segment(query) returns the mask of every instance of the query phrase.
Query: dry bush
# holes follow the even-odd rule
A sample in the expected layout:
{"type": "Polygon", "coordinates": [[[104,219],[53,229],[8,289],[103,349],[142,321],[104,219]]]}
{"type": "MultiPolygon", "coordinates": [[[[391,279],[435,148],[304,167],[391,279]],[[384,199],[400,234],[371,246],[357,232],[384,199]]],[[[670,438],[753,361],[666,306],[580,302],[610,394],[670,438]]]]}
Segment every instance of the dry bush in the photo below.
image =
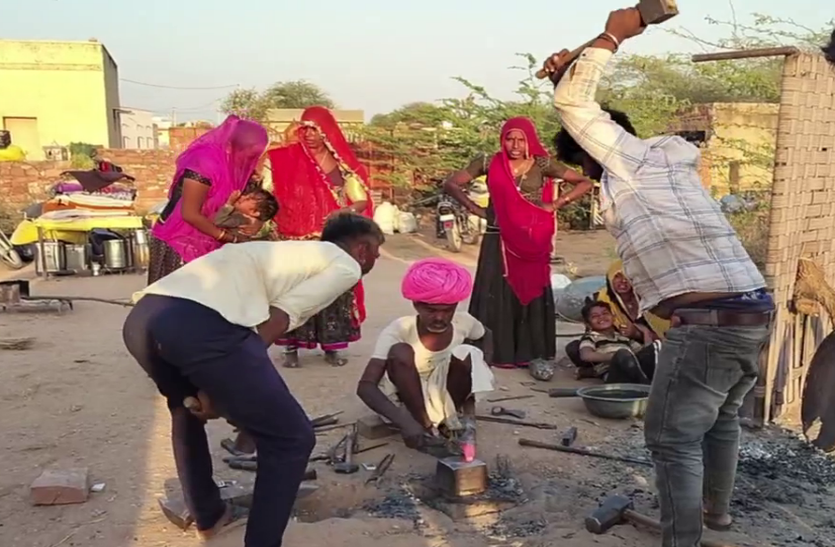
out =
{"type": "Polygon", "coordinates": [[[751,211],[745,211],[726,214],[729,220],[749,255],[759,270],[763,272],[765,268],[769,231],[769,212],[767,208],[762,207],[751,211]]]}

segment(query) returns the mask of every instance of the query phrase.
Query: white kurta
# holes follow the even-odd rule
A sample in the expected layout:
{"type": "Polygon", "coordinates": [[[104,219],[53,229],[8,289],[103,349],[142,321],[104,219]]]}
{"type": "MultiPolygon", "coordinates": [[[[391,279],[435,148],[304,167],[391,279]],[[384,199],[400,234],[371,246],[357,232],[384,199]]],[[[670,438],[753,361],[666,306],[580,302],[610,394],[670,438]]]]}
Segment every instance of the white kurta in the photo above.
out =
{"type": "Polygon", "coordinates": [[[295,329],[353,287],[360,281],[362,273],[358,262],[335,244],[321,241],[259,241],[226,245],[183,266],[133,295],[134,303],[147,294],[170,296],[194,301],[216,311],[231,323],[246,327],[254,327],[268,319],[270,306],[286,311],[290,320],[289,330],[295,329]]]}
{"type": "MultiPolygon", "coordinates": [[[[421,383],[427,415],[435,427],[443,423],[452,430],[461,429],[454,403],[447,389],[447,380],[451,358],[464,359],[470,355],[472,364],[471,376],[473,393],[477,401],[485,394],[494,390],[494,376],[480,349],[468,344],[463,343],[465,339],[476,340],[481,339],[485,333],[484,326],[467,312],[457,312],[452,320],[453,336],[448,348],[438,351],[431,351],[425,348],[419,338],[417,326],[417,317],[413,315],[399,318],[388,325],[379,336],[371,358],[386,360],[393,345],[403,343],[410,345],[414,351],[416,367],[421,383]]],[[[380,388],[388,397],[396,397],[396,388],[386,374],[380,382],[380,388]]]]}

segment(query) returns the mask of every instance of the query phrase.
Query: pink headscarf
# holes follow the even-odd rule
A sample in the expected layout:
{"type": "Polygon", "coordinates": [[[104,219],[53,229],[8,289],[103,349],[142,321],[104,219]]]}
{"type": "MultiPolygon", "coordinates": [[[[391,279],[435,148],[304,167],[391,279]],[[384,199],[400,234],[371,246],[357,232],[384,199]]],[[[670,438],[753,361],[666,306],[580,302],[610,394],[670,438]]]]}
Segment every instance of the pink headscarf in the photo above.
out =
{"type": "MultiPolygon", "coordinates": [[[[550,257],[555,226],[554,215],[529,201],[520,193],[510,166],[509,157],[504,147],[505,138],[511,130],[521,131],[526,137],[528,157],[549,157],[548,153],[539,141],[533,124],[527,117],[510,118],[503,126],[501,132],[502,149],[494,156],[489,166],[487,182],[500,234],[504,256],[505,278],[522,305],[526,305],[541,295],[550,283],[550,257]]],[[[553,182],[549,179],[543,184],[541,196],[543,202],[553,201],[553,182]]]]}
{"type": "MultiPolygon", "coordinates": [[[[267,131],[257,123],[240,119],[236,116],[229,116],[221,125],[198,138],[177,158],[175,175],[168,194],[170,199],[185,170],[191,170],[209,179],[211,183],[201,213],[210,218],[225,204],[233,192],[244,189],[268,143],[267,131]]],[[[156,222],[152,234],[173,248],[186,263],[202,256],[220,247],[221,243],[196,229],[182,218],[181,209],[178,205],[164,222],[156,222]]]]}
{"type": "Polygon", "coordinates": [[[407,271],[403,279],[401,289],[403,297],[410,301],[431,304],[451,305],[460,303],[469,297],[473,288],[473,280],[469,271],[454,262],[440,258],[428,258],[413,263],[407,271]]]}

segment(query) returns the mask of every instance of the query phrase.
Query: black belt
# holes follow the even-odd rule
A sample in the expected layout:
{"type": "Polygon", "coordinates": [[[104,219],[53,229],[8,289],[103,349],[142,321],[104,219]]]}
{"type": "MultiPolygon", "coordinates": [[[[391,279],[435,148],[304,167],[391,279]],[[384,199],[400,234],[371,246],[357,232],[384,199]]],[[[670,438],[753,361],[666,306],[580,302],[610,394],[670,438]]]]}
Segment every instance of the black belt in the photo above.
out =
{"type": "Polygon", "coordinates": [[[690,325],[720,327],[751,327],[766,326],[771,323],[773,316],[773,312],[748,312],[727,310],[705,309],[677,309],[672,313],[681,320],[681,325],[690,325]]]}

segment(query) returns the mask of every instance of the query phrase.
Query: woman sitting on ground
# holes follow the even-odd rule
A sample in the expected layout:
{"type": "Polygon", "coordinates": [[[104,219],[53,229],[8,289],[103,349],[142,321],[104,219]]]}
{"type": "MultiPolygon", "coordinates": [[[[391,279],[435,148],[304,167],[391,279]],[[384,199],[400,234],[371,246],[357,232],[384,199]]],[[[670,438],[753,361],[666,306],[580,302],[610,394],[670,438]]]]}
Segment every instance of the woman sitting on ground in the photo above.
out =
{"type": "Polygon", "coordinates": [[[663,339],[670,326],[669,321],[660,318],[649,312],[641,313],[638,297],[630,281],[624,273],[622,260],[616,260],[611,264],[607,273],[607,280],[606,287],[594,295],[594,300],[609,304],[616,327],[630,337],[642,341],[644,336],[644,330],[649,330],[654,339],[663,339]]]}

